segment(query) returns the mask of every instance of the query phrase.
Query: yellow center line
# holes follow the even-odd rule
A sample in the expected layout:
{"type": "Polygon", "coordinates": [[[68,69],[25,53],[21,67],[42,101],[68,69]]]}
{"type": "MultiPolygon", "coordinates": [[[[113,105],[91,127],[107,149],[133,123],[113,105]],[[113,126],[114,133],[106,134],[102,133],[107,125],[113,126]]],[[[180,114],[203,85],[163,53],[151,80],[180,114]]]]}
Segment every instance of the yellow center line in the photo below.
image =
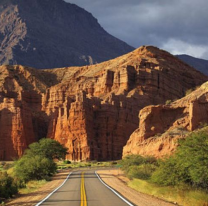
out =
{"type": "Polygon", "coordinates": [[[82,172],[81,177],[81,190],[80,188],[81,192],[81,202],[80,206],[87,206],[86,191],[85,191],[84,176],[84,172],[82,172]]]}

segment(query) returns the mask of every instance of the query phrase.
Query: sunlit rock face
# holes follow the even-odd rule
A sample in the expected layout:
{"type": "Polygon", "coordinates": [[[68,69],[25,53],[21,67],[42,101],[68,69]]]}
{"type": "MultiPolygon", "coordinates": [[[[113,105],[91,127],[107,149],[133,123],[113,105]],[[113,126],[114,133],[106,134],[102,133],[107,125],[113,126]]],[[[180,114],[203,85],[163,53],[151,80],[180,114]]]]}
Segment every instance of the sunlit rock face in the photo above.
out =
{"type": "MultiPolygon", "coordinates": [[[[170,54],[157,48],[149,46],[144,46],[127,54],[112,60],[90,66],[74,67],[67,67],[49,70],[38,70],[31,68],[17,65],[15,66],[0,66],[0,160],[9,160],[15,157],[21,156],[30,143],[37,141],[41,138],[46,137],[57,140],[63,144],[68,148],[68,159],[77,161],[88,160],[112,160],[121,158],[123,147],[127,142],[130,136],[137,128],[139,124],[139,120],[138,115],[140,110],[146,106],[160,104],[164,103],[168,100],[174,100],[183,97],[187,90],[201,84],[207,80],[206,76],[195,70],[182,62],[170,54]]],[[[149,125],[144,127],[148,135],[143,138],[145,139],[156,132],[160,126],[159,115],[153,116],[155,124],[155,130],[148,130],[149,125]]],[[[173,114],[172,119],[176,118],[180,113],[180,109],[173,114]]],[[[163,121],[168,122],[170,117],[168,117],[163,121]]],[[[195,127],[194,120],[191,127],[195,127]]],[[[157,113],[159,114],[160,109],[156,109],[157,113]]],[[[148,125],[153,123],[149,120],[148,125]]],[[[148,116],[148,109],[145,115],[148,116]]]]}
{"type": "Polygon", "coordinates": [[[178,145],[178,139],[182,138],[186,138],[189,133],[199,128],[208,123],[208,81],[195,91],[185,97],[174,102],[169,105],[148,106],[142,109],[139,114],[140,122],[139,127],[132,134],[125,147],[124,146],[123,155],[124,157],[133,154],[137,154],[147,156],[154,156],[158,158],[162,158],[173,154],[176,149],[178,145]]]}

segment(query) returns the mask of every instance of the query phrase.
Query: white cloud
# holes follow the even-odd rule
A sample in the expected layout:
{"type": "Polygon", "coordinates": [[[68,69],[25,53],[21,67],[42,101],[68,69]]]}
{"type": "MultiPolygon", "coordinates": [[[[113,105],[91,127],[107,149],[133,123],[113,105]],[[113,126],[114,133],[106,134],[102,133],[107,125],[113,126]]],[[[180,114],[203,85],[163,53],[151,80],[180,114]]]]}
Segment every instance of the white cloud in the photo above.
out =
{"type": "Polygon", "coordinates": [[[183,41],[174,39],[171,39],[167,41],[167,42],[163,44],[161,48],[168,51],[173,54],[175,55],[178,54],[188,54],[195,57],[199,58],[203,58],[204,56],[208,51],[208,50],[207,46],[198,45],[194,45],[183,41]]]}
{"type": "Polygon", "coordinates": [[[131,1],[121,0],[65,0],[77,4],[93,14],[98,20],[101,25],[111,34],[131,45],[135,47],[138,47],[142,45],[153,45],[170,51],[174,53],[184,53],[198,57],[202,57],[208,60],[208,29],[207,25],[208,15],[208,5],[207,0],[175,0],[171,1],[165,0],[129,0],[131,1]]]}

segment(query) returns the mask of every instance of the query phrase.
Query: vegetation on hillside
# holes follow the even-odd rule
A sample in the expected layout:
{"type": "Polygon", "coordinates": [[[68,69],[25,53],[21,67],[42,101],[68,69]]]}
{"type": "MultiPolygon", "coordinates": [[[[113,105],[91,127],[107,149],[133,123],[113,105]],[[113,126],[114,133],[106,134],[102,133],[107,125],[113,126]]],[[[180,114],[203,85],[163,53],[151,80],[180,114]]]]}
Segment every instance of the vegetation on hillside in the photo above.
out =
{"type": "Polygon", "coordinates": [[[125,157],[121,162],[122,168],[125,172],[130,178],[151,179],[151,181],[160,185],[179,185],[182,183],[187,184],[193,187],[197,188],[208,189],[208,133],[206,130],[192,133],[186,138],[179,141],[179,146],[177,150],[174,155],[169,157],[165,159],[156,161],[156,159],[152,157],[144,157],[137,155],[133,155],[125,157]]]}
{"type": "Polygon", "coordinates": [[[136,179],[140,179],[140,184],[143,180],[147,181],[148,186],[152,188],[156,188],[158,184],[161,188],[166,187],[177,188],[178,191],[187,191],[187,193],[195,191],[198,196],[203,196],[202,193],[207,195],[204,195],[208,201],[208,130],[203,128],[201,131],[191,133],[188,137],[179,141],[179,146],[175,154],[162,160],[156,160],[150,157],[144,157],[137,155],[133,155],[125,157],[121,162],[122,168],[126,174],[130,179],[135,179],[131,182],[135,183],[136,179]],[[203,191],[201,193],[197,191],[203,191]]]}
{"type": "Polygon", "coordinates": [[[187,138],[179,142],[180,145],[174,155],[162,161],[159,161],[159,166],[152,176],[152,181],[161,185],[178,185],[184,183],[196,188],[200,188],[208,190],[208,133],[204,131],[201,132],[193,133],[187,138]]]}

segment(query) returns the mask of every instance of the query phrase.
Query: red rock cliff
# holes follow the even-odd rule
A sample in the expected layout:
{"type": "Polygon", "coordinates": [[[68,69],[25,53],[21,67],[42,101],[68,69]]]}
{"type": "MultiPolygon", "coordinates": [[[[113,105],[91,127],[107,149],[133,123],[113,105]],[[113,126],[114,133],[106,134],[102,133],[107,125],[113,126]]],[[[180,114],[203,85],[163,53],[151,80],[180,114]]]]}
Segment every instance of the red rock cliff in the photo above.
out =
{"type": "Polygon", "coordinates": [[[0,137],[0,160],[9,160],[11,157],[20,156],[29,144],[43,137],[53,138],[59,141],[69,148],[69,154],[67,158],[71,160],[87,160],[91,159],[102,160],[118,159],[121,158],[123,147],[132,133],[137,127],[139,122],[138,113],[144,106],[163,103],[168,99],[177,99],[183,97],[186,90],[207,81],[207,77],[182,62],[173,56],[166,52],[150,46],[146,47],[144,46],[128,54],[112,60],[91,66],[62,68],[50,70],[36,70],[31,68],[19,66],[1,66],[0,69],[0,137]]]}
{"type": "Polygon", "coordinates": [[[168,105],[148,106],[141,110],[139,115],[140,121],[139,128],[134,131],[123,150],[123,156],[132,154],[149,155],[154,156],[160,158],[173,153],[177,147],[179,138],[184,138],[192,131],[208,123],[208,82],[205,82],[200,88],[183,98],[172,103],[173,104],[168,105]]]}

